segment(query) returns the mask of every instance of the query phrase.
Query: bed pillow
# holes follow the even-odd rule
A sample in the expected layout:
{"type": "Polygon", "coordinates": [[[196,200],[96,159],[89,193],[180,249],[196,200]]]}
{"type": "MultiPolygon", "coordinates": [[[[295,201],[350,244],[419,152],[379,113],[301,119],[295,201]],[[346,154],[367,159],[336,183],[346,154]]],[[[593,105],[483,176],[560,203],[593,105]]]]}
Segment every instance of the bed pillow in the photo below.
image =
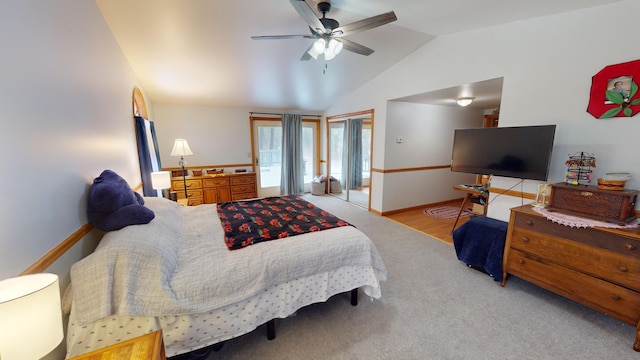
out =
{"type": "Polygon", "coordinates": [[[110,170],[104,170],[99,177],[95,178],[90,188],[88,199],[87,214],[89,222],[95,227],[104,231],[109,231],[118,230],[129,225],[148,224],[155,216],[153,211],[144,206],[144,200],[142,196],[131,189],[126,181],[116,173],[110,170]]]}

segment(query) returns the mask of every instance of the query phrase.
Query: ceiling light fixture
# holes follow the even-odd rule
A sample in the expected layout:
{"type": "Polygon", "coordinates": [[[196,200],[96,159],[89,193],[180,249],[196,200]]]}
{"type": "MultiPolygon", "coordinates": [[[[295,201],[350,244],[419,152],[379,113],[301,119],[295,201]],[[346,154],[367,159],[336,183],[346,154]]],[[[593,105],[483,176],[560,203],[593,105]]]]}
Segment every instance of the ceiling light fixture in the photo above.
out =
{"type": "Polygon", "coordinates": [[[342,50],[343,44],[339,41],[335,39],[331,39],[328,44],[324,54],[326,60],[330,60],[332,59],[342,50]]]}
{"type": "Polygon", "coordinates": [[[459,97],[455,99],[458,105],[463,107],[467,106],[472,103],[475,98],[476,97],[459,97]]]}
{"type": "Polygon", "coordinates": [[[324,38],[320,38],[314,42],[313,46],[309,49],[308,54],[316,60],[319,54],[324,54],[325,60],[330,60],[334,58],[341,51],[343,47],[343,43],[335,39],[331,39],[328,43],[324,38]]]}

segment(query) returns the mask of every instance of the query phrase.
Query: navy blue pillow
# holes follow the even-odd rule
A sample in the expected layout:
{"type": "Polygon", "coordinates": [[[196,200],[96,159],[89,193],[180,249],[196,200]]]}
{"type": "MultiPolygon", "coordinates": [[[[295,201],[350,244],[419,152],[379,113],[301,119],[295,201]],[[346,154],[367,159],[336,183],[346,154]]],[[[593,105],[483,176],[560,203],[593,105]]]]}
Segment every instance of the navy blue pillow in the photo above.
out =
{"type": "Polygon", "coordinates": [[[117,230],[129,225],[148,224],[155,216],[154,212],[144,206],[144,200],[142,196],[131,189],[126,181],[116,173],[110,170],[104,170],[99,177],[95,178],[90,188],[88,197],[87,214],[89,222],[95,227],[104,231],[110,231],[117,230]]]}

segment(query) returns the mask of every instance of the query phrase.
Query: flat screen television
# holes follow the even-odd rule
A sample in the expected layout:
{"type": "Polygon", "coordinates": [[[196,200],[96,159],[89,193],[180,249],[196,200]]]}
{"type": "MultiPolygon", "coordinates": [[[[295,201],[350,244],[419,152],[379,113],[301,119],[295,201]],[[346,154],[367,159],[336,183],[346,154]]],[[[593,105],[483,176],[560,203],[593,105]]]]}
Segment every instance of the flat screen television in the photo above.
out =
{"type": "Polygon", "coordinates": [[[556,125],[541,125],[536,126],[482,128],[460,129],[455,129],[454,136],[451,165],[451,171],[525,179],[546,181],[548,177],[556,125]]]}

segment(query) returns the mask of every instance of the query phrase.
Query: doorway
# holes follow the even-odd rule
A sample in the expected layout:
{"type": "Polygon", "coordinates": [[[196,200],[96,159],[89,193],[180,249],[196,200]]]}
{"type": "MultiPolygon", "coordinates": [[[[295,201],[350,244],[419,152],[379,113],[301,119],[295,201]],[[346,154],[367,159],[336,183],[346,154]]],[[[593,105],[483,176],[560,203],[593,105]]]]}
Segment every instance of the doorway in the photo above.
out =
{"type": "Polygon", "coordinates": [[[371,157],[373,126],[372,110],[347,116],[333,117],[327,117],[327,141],[329,180],[328,193],[369,210],[371,183],[371,157]]]}
{"type": "MultiPolygon", "coordinates": [[[[282,153],[282,123],[280,118],[262,118],[252,117],[251,122],[253,145],[252,143],[254,163],[256,169],[258,197],[280,196],[282,153]]],[[[302,154],[304,174],[304,192],[310,192],[311,183],[319,168],[319,120],[311,119],[302,119],[302,154]]]]}

